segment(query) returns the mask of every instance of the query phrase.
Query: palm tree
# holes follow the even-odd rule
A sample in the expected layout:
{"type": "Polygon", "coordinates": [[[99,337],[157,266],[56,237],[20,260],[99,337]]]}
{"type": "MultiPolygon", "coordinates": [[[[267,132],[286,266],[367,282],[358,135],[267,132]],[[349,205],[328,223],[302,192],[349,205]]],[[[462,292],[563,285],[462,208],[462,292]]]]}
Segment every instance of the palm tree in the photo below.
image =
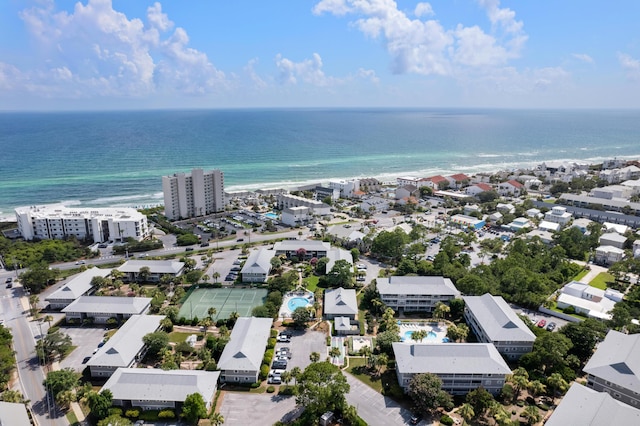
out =
{"type": "Polygon", "coordinates": [[[206,337],[209,327],[211,327],[213,324],[213,320],[209,317],[205,317],[199,321],[199,325],[203,327],[204,327],[204,338],[206,341],[206,337]]]}
{"type": "Polygon", "coordinates": [[[491,401],[488,412],[490,416],[494,418],[494,419],[498,425],[510,424],[510,415],[500,403],[494,400],[495,401],[491,401]]]}
{"type": "Polygon", "coordinates": [[[365,360],[365,365],[367,362],[368,357],[370,357],[372,353],[371,348],[370,346],[364,346],[362,347],[361,347],[358,353],[359,353],[359,355],[363,356],[365,360]]]}
{"type": "Polygon", "coordinates": [[[282,382],[286,385],[291,381],[292,377],[292,375],[290,371],[284,371],[281,375],[282,382]]]}
{"type": "Polygon", "coordinates": [[[434,319],[441,319],[445,317],[450,311],[450,307],[442,302],[438,302],[435,307],[432,315],[434,319]]]}
{"type": "Polygon", "coordinates": [[[225,420],[221,413],[215,412],[213,413],[212,413],[209,419],[212,425],[216,426],[220,426],[224,424],[225,420]]]}
{"type": "Polygon", "coordinates": [[[291,374],[292,378],[296,381],[296,385],[298,380],[302,374],[302,371],[299,366],[298,368],[297,366],[291,370],[291,374]]]}
{"type": "Polygon", "coordinates": [[[341,354],[342,353],[339,347],[332,347],[329,352],[329,356],[333,358],[338,358],[341,354]]]}
{"type": "Polygon", "coordinates": [[[216,271],[214,273],[213,271],[212,277],[215,283],[217,283],[219,278],[220,278],[220,273],[216,271]]]}
{"type": "Polygon", "coordinates": [[[535,380],[530,382],[528,388],[530,392],[531,392],[533,397],[535,397],[540,394],[545,392],[546,390],[546,385],[541,382],[537,380],[535,380]]]}
{"type": "Polygon", "coordinates": [[[539,422],[540,421],[542,417],[537,407],[533,405],[528,405],[521,414],[521,416],[527,418],[527,423],[528,425],[532,425],[539,422]]]}
{"type": "Polygon", "coordinates": [[[380,376],[382,368],[388,364],[389,358],[387,354],[386,353],[382,353],[377,356],[377,357],[375,361],[376,371],[378,376],[380,376]]]}
{"type": "Polygon", "coordinates": [[[468,422],[475,416],[475,412],[472,405],[468,403],[463,403],[465,404],[462,404],[458,411],[458,415],[459,414],[468,422]]]}
{"type": "Polygon", "coordinates": [[[207,311],[208,317],[212,320],[214,319],[212,318],[216,315],[217,311],[215,307],[209,307],[207,311]]]}
{"type": "Polygon", "coordinates": [[[39,297],[36,295],[32,295],[30,296],[29,297],[29,302],[31,309],[31,314],[35,319],[37,316],[37,305],[40,301],[39,297]]]}
{"type": "Polygon", "coordinates": [[[427,337],[427,331],[425,330],[416,330],[418,331],[414,331],[411,335],[411,339],[416,342],[420,342],[421,341],[426,337],[427,337]]]}
{"type": "Polygon", "coordinates": [[[310,361],[313,363],[318,362],[320,358],[320,354],[317,352],[312,352],[310,355],[310,361]]]}
{"type": "Polygon", "coordinates": [[[55,320],[54,319],[51,315],[46,315],[42,320],[43,322],[47,322],[48,324],[48,328],[51,328],[51,321],[55,320]]]}
{"type": "Polygon", "coordinates": [[[209,275],[205,274],[203,276],[202,274],[201,280],[206,283],[210,279],[209,275]]]}
{"type": "Polygon", "coordinates": [[[568,384],[567,382],[560,373],[552,373],[547,379],[547,387],[550,387],[552,390],[552,398],[555,400],[556,393],[559,391],[563,394],[568,388],[568,384]]]}
{"type": "Polygon", "coordinates": [[[528,377],[529,377],[528,373],[523,367],[519,367],[513,371],[512,375],[510,376],[509,380],[514,386],[515,399],[517,400],[520,394],[521,390],[528,387],[529,383],[528,377]]]}

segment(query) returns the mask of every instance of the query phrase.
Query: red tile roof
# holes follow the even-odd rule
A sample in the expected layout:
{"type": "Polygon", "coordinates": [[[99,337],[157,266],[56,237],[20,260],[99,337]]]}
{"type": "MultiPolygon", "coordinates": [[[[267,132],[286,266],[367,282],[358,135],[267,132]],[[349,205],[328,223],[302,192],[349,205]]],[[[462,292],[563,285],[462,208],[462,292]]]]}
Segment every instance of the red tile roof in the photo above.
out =
{"type": "Polygon", "coordinates": [[[440,183],[438,182],[442,182],[447,181],[447,179],[440,175],[435,175],[437,176],[432,176],[425,179],[428,180],[436,184],[440,183]]]}
{"type": "Polygon", "coordinates": [[[517,188],[523,188],[524,186],[519,182],[515,180],[510,180],[506,182],[517,188]]]}
{"type": "Polygon", "coordinates": [[[466,175],[464,174],[455,174],[450,176],[453,179],[457,182],[461,182],[467,180],[467,181],[471,179],[466,175]]]}
{"type": "Polygon", "coordinates": [[[489,191],[493,189],[493,187],[488,184],[484,183],[478,183],[473,186],[475,186],[483,190],[484,191],[489,191]]]}

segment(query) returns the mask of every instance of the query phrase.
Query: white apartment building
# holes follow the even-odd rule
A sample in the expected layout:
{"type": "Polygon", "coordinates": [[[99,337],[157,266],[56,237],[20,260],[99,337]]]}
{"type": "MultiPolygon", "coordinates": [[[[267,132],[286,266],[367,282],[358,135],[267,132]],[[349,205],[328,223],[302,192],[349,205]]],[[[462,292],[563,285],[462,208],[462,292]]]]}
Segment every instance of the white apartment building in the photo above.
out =
{"type": "Polygon", "coordinates": [[[302,206],[310,208],[310,215],[327,216],[331,214],[331,206],[317,200],[314,200],[290,194],[278,194],[276,198],[278,207],[281,211],[290,208],[302,206]]]}
{"type": "Polygon", "coordinates": [[[165,214],[168,219],[172,220],[202,216],[213,213],[224,211],[225,207],[224,180],[223,172],[219,170],[204,171],[198,168],[193,170],[189,173],[177,173],[173,175],[162,177],[162,182],[164,198],[165,214]]]}
{"type": "Polygon", "coordinates": [[[19,231],[25,240],[42,239],[62,239],[73,236],[80,240],[87,240],[95,242],[103,242],[111,240],[123,240],[131,237],[140,242],[150,234],[147,217],[133,208],[95,208],[87,207],[69,208],[62,205],[45,205],[41,206],[28,206],[16,208],[15,212],[19,231]]]}
{"type": "Polygon", "coordinates": [[[329,182],[329,188],[334,189],[338,189],[340,192],[340,196],[344,198],[352,198],[354,195],[354,193],[360,190],[359,180],[333,180],[329,182]]]}

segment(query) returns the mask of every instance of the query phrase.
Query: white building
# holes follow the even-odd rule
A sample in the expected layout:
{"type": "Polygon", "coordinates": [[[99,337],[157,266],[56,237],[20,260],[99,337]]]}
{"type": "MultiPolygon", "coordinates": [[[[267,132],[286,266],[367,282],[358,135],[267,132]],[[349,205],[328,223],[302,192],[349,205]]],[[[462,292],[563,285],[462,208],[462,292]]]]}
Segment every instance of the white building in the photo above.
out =
{"type": "Polygon", "coordinates": [[[438,302],[446,303],[452,299],[460,296],[460,294],[450,279],[442,277],[428,276],[392,276],[387,278],[378,278],[376,286],[380,295],[382,301],[397,312],[401,309],[405,312],[415,312],[422,311],[431,312],[438,302]]]}
{"type": "Polygon", "coordinates": [[[267,279],[272,266],[271,264],[271,260],[274,256],[274,251],[262,247],[261,249],[251,252],[241,270],[242,282],[252,282],[265,283],[267,279]]]}
{"type": "Polygon", "coordinates": [[[545,213],[544,220],[547,221],[557,223],[562,227],[568,224],[572,218],[572,214],[568,212],[566,208],[561,206],[554,206],[551,211],[545,213]]]}
{"type": "Polygon", "coordinates": [[[576,313],[580,313],[592,318],[603,319],[610,319],[611,315],[609,313],[614,307],[616,303],[622,300],[623,294],[613,289],[602,290],[576,281],[572,281],[564,286],[560,291],[557,298],[557,308],[562,309],[572,306],[576,313]]]}
{"type": "Polygon", "coordinates": [[[355,192],[359,191],[360,189],[359,181],[356,179],[352,180],[335,180],[329,182],[329,187],[333,189],[339,189],[341,198],[352,198],[355,192]]]}
{"type": "Polygon", "coordinates": [[[191,173],[177,173],[172,176],[162,176],[162,183],[164,198],[165,214],[169,220],[202,216],[218,212],[224,211],[225,207],[224,179],[223,172],[219,170],[204,171],[200,169],[193,169],[191,173]]]}
{"type": "Polygon", "coordinates": [[[331,214],[331,207],[323,202],[302,197],[290,194],[277,194],[277,204],[279,209],[282,210],[293,207],[304,206],[310,209],[311,214],[321,216],[326,216],[331,214]]]}
{"type": "Polygon", "coordinates": [[[41,206],[28,206],[16,208],[15,212],[19,231],[25,240],[42,239],[62,239],[73,236],[82,241],[104,242],[110,240],[131,238],[140,241],[149,236],[149,229],[146,216],[132,208],[95,208],[87,207],[71,208],[60,205],[45,205],[41,206]]]}
{"type": "Polygon", "coordinates": [[[313,218],[310,207],[305,206],[299,206],[295,207],[289,207],[282,210],[281,217],[281,222],[289,226],[294,227],[306,224],[310,222],[313,218]]]}
{"type": "Polygon", "coordinates": [[[262,361],[267,345],[273,320],[270,318],[243,317],[238,319],[232,331],[229,342],[225,347],[220,357],[218,364],[220,370],[220,380],[223,382],[238,383],[257,383],[262,361]]]}
{"type": "Polygon", "coordinates": [[[624,250],[619,248],[608,245],[603,246],[596,247],[595,258],[595,262],[599,264],[606,265],[610,265],[620,261],[624,258],[625,254],[624,250]]]}
{"type": "Polygon", "coordinates": [[[94,289],[92,283],[93,278],[97,276],[104,278],[108,276],[111,272],[110,270],[93,267],[86,270],[76,276],[50,295],[46,297],[45,301],[49,302],[49,308],[57,310],[62,309],[66,307],[78,298],[82,296],[89,295],[94,289]]]}

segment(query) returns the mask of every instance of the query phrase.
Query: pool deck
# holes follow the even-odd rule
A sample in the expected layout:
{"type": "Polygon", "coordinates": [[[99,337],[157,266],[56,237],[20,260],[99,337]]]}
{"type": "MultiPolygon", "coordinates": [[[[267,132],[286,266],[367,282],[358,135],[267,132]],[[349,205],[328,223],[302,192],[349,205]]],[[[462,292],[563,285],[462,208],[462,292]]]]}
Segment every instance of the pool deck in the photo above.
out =
{"type": "Polygon", "coordinates": [[[312,292],[308,291],[299,291],[289,292],[284,295],[282,304],[278,314],[278,317],[282,319],[291,318],[293,312],[289,308],[288,304],[291,299],[298,298],[305,298],[309,301],[307,306],[312,306],[314,302],[314,297],[312,292]]]}
{"type": "Polygon", "coordinates": [[[447,328],[444,323],[430,322],[432,323],[402,323],[399,325],[400,331],[400,336],[403,342],[408,343],[425,343],[436,344],[443,343],[443,339],[446,339],[447,328]],[[421,342],[416,342],[410,339],[405,339],[405,333],[422,330],[436,334],[436,338],[423,338],[421,342]]]}

